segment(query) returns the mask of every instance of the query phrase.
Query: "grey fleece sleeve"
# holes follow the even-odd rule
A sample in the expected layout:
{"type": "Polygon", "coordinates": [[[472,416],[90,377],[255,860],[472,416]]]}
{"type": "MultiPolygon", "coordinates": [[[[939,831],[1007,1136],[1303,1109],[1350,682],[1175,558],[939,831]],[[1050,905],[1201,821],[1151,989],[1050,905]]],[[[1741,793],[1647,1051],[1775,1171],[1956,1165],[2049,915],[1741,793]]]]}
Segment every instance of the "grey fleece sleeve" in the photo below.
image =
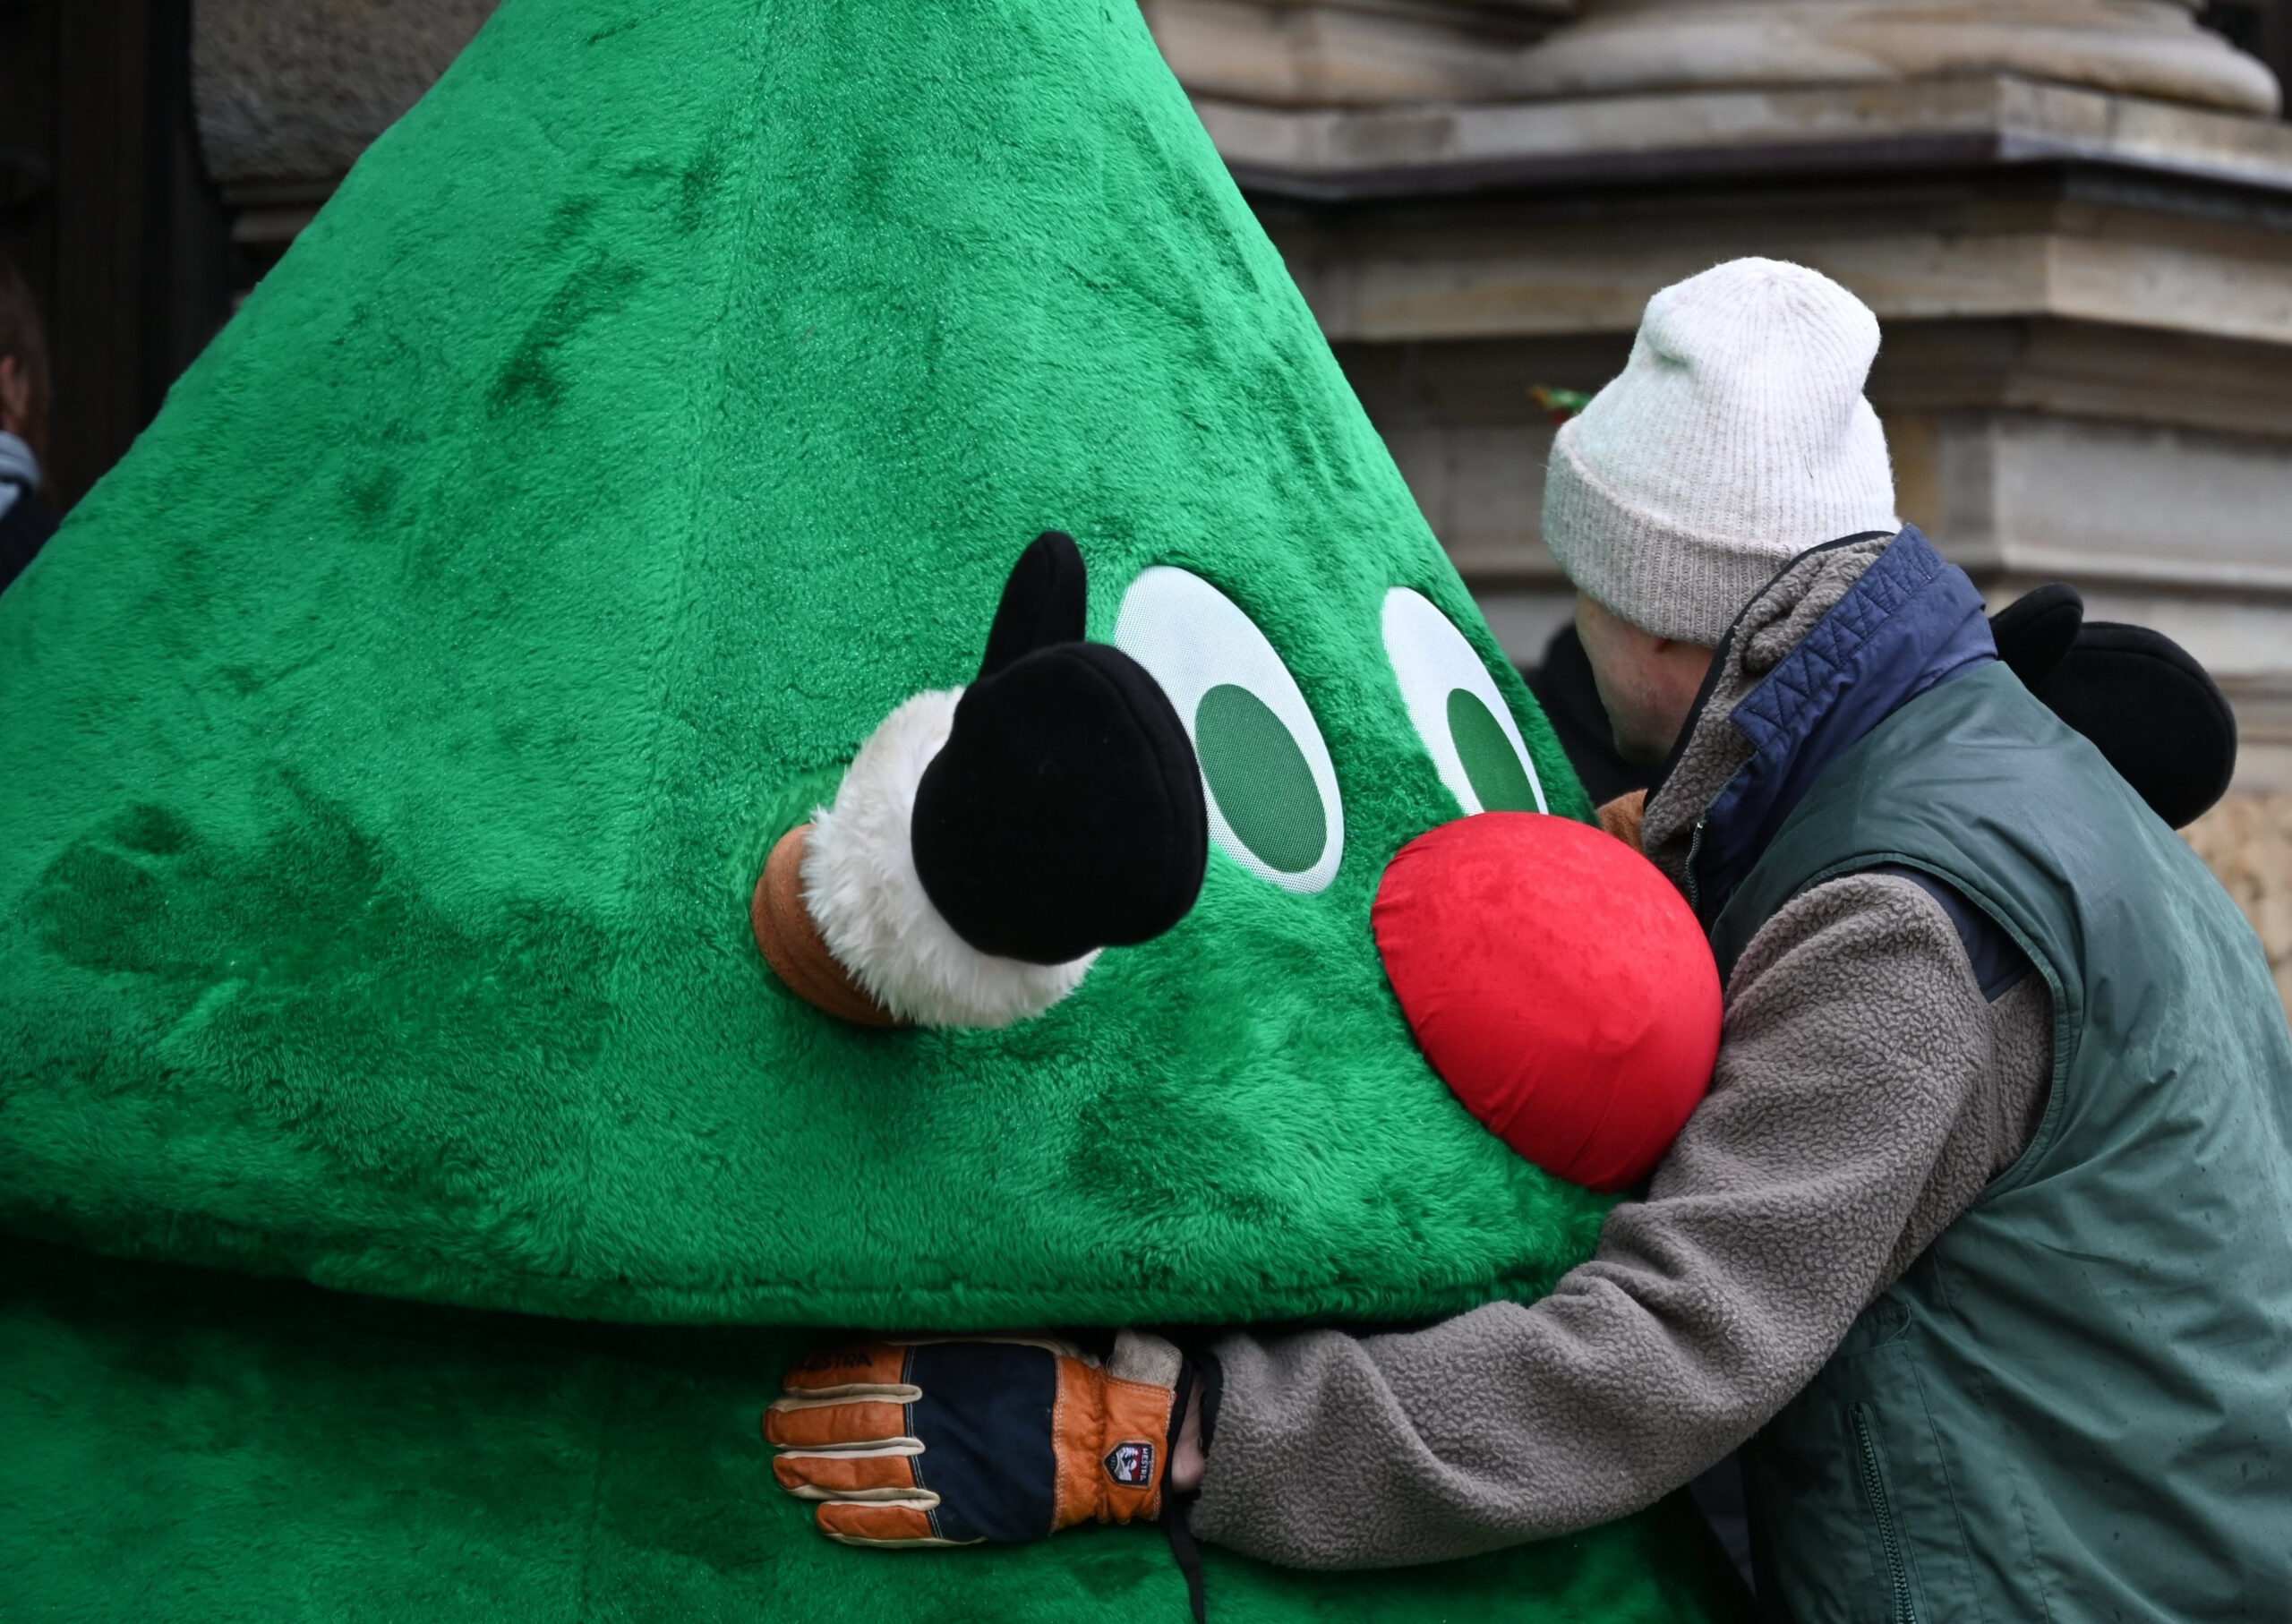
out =
{"type": "Polygon", "coordinates": [[[1650,1504],[1737,1447],[1814,1375],[1867,1303],[1893,1277],[1911,1227],[1939,1230],[2026,1141],[2031,1089],[2041,1100],[2050,1039],[2030,1046],[2048,1018],[2038,977],[1991,1006],[1974,982],[1964,948],[1940,905],[1906,881],[1860,876],[1817,886],[1775,915],[1733,972],[1715,1086],[1655,1174],[1646,1199],[1612,1210],[1595,1254],[1535,1304],[1492,1303],[1425,1330],[1356,1338],[1330,1330],[1222,1340],[1223,1397],[1193,1526],[1202,1537],[1279,1564],[1321,1568],[1390,1566],[1442,1560],[1595,1525],[1650,1504]]]}

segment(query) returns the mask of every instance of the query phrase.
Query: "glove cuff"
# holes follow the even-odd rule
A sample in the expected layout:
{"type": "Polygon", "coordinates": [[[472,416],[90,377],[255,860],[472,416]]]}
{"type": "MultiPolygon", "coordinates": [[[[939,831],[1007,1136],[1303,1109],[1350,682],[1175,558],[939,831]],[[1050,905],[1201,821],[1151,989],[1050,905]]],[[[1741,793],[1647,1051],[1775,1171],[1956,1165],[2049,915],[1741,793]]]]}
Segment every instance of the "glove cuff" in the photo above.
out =
{"type": "Polygon", "coordinates": [[[914,803],[919,780],[948,739],[961,688],[919,693],[893,711],[860,748],[832,805],[817,811],[801,864],[803,902],[827,948],[860,987],[894,1015],[924,1025],[997,1028],[1044,1013],[1077,987],[1097,956],[1095,952],[1063,963],[1040,965],[981,953],[960,937],[930,901],[915,869],[910,838],[914,803]]]}
{"type": "Polygon", "coordinates": [[[1053,1421],[1055,1457],[1057,1464],[1055,1526],[1063,1527],[1084,1521],[1125,1523],[1156,1520],[1161,1514],[1172,1432],[1185,1363],[1180,1349],[1162,1338],[1125,1329],[1104,1367],[1092,1372],[1080,1361],[1065,1361],[1053,1421]]]}
{"type": "Polygon", "coordinates": [[[1186,1357],[1178,1345],[1159,1336],[1125,1327],[1116,1332],[1104,1367],[1109,1378],[1173,1389],[1176,1388],[1186,1357]]]}

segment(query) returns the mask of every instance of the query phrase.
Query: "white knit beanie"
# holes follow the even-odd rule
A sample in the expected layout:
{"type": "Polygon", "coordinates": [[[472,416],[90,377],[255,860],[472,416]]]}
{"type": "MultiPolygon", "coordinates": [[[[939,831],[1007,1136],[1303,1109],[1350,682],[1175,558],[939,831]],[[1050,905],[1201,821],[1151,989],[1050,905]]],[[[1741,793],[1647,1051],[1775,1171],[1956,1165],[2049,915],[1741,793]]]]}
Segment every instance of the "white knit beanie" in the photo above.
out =
{"type": "Polygon", "coordinates": [[[1657,293],[1648,303],[1627,367],[1557,434],[1550,461],[1542,520],[1545,543],[1570,582],[1617,615],[1653,635],[1715,645],[1746,603],[1791,560],[1811,547],[1860,532],[1898,530],[1888,453],[1880,423],[1860,391],[1880,342],[1877,318],[1854,295],[1817,272],[1787,262],[1749,257],[1723,263],[1657,293]]]}

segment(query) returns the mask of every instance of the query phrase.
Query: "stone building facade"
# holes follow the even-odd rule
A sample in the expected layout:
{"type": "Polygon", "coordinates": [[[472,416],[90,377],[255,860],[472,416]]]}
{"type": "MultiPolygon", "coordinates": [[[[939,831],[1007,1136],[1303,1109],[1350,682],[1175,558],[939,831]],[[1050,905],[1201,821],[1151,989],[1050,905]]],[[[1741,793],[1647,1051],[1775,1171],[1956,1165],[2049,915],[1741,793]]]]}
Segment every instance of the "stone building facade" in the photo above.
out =
{"type": "MultiPolygon", "coordinates": [[[[1516,659],[1534,661],[1569,600],[1537,532],[1542,470],[1552,427],[1534,388],[1594,389],[1620,368],[1644,300],[1664,283],[1741,252],[1795,259],[1834,275],[1877,310],[1886,344],[1869,388],[1894,450],[1902,508],[1999,602],[2046,579],[2077,584],[2094,615],[2158,626],[2204,659],[2236,706],[2243,742],[2236,791],[2191,836],[2253,916],[2292,994],[2292,136],[2266,56],[2292,56],[2292,2],[2249,0],[2205,13],[2247,49],[2200,25],[2194,0],[1139,0],[1161,47],[1291,268],[1421,503],[1516,659]]],[[[288,244],[364,144],[421,93],[492,11],[494,0],[191,0],[191,81],[199,142],[245,264],[258,270],[288,244]]]]}
{"type": "MultiPolygon", "coordinates": [[[[1552,430],[1533,386],[1592,389],[1620,368],[1644,300],[1663,285],[1732,255],[1758,252],[1814,265],[1856,290],[1881,316],[1886,341],[1869,387],[1894,449],[1901,506],[2000,603],[2048,579],[2076,584],[2093,614],[2162,628],[2202,658],[2236,705],[2243,746],[2235,792],[2192,836],[2249,910],[2292,997],[2292,135],[2270,69],[2199,22],[2192,0],[1144,0],[1146,13],[1220,148],[1266,221],[1421,502],[1516,658],[1533,661],[1569,601],[1537,531],[1543,464],[1552,430]]],[[[2281,50],[2287,7],[2250,5],[2227,16],[2250,45],[2281,50]]]]}

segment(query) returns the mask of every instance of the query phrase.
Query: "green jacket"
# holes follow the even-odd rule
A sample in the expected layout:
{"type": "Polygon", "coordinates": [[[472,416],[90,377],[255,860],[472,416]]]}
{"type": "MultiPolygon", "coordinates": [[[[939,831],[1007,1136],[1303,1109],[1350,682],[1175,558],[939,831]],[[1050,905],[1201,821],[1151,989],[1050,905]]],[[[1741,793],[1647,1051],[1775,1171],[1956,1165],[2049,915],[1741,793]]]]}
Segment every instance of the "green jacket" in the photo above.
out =
{"type": "Polygon", "coordinates": [[[2004,666],[1991,663],[1936,687],[1897,709],[1824,770],[1720,908],[1712,934],[1725,970],[1778,907],[1822,879],[1886,864],[1908,864],[1944,878],[2010,934],[2048,984],[2057,1021],[2052,1094],[2031,1146],[1869,1310],[1826,1368],[1745,1452],[1766,1605],[1801,1622],[2279,1618],[2292,1590],[2292,1039],[2254,935],[2222,889],[2086,743],[2036,702],[2004,666]]]}

